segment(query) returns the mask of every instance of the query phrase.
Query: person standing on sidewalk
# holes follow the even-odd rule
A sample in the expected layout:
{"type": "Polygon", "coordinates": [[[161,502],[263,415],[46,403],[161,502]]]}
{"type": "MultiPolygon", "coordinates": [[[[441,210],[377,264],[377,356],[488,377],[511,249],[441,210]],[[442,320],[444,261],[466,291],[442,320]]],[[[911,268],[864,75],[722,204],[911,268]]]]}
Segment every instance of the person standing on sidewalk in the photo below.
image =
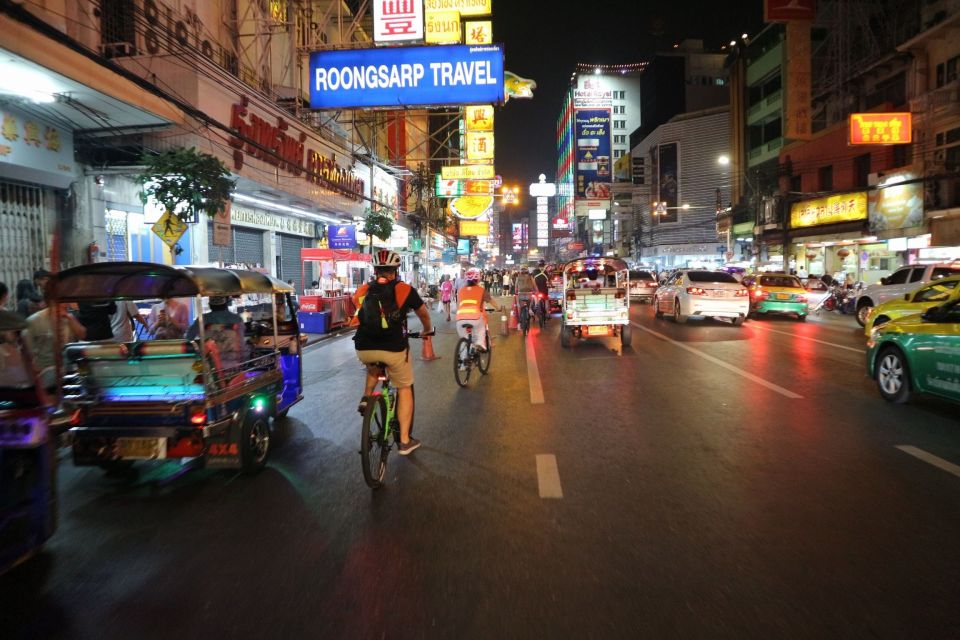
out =
{"type": "Polygon", "coordinates": [[[443,305],[443,309],[446,313],[446,320],[448,323],[451,319],[451,301],[453,296],[454,288],[453,282],[449,278],[449,276],[445,275],[441,277],[440,290],[441,301],[443,305]]]}

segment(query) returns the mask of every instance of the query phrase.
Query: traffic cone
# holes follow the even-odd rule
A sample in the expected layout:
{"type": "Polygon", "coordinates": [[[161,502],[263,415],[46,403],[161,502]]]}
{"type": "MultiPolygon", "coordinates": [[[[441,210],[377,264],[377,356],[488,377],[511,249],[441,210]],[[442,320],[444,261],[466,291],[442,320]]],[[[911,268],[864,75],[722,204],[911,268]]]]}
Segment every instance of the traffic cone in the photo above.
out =
{"type": "Polygon", "coordinates": [[[500,325],[499,332],[500,336],[509,336],[508,321],[508,316],[503,313],[500,317],[500,325]]]}
{"type": "Polygon", "coordinates": [[[515,330],[519,328],[518,320],[517,307],[515,303],[511,309],[509,324],[509,330],[515,330]]]}
{"type": "Polygon", "coordinates": [[[431,361],[439,359],[441,358],[435,354],[432,344],[432,336],[428,336],[422,339],[423,344],[421,360],[426,361],[431,361]]]}

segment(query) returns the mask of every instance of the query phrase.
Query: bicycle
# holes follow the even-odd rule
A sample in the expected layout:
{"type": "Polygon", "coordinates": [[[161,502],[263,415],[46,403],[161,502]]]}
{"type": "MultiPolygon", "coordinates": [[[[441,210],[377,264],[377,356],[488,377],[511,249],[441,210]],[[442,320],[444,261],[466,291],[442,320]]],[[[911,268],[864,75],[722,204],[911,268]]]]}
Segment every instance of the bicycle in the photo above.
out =
{"type": "Polygon", "coordinates": [[[489,326],[485,336],[485,351],[480,351],[475,348],[473,341],[473,325],[467,324],[463,326],[468,336],[459,339],[456,346],[454,361],[454,372],[455,380],[460,387],[467,387],[473,366],[476,366],[482,375],[486,375],[489,370],[491,356],[489,326]]]}
{"type": "MultiPolygon", "coordinates": [[[[363,415],[360,453],[364,480],[371,489],[377,489],[382,486],[385,475],[387,457],[392,448],[391,441],[399,448],[400,444],[400,430],[397,415],[397,389],[391,385],[386,365],[381,362],[370,365],[379,368],[378,378],[380,389],[375,388],[372,394],[363,398],[367,408],[363,415]]],[[[418,332],[408,332],[407,337],[413,339],[428,337],[418,332]]],[[[413,386],[410,394],[415,398],[413,386]]],[[[411,420],[411,437],[413,432],[413,424],[411,420]]]]}
{"type": "Polygon", "coordinates": [[[540,329],[544,329],[548,314],[546,308],[546,302],[547,294],[538,291],[534,293],[535,301],[533,308],[534,314],[536,315],[540,329]]]}

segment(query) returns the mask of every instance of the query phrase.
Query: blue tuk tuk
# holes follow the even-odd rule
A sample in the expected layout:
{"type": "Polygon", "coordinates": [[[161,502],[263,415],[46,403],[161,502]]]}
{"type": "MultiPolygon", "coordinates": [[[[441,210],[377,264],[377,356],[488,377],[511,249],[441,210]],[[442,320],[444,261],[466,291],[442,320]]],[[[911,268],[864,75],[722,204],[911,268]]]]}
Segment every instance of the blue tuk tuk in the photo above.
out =
{"type": "Polygon", "coordinates": [[[64,409],[72,414],[71,438],[74,464],[124,468],[138,460],[200,458],[207,467],[257,472],[265,466],[271,449],[271,424],[303,398],[301,353],[305,340],[300,336],[292,287],[268,275],[253,271],[199,267],[176,267],[148,263],[118,262],[86,265],[62,271],[51,278],[50,297],[52,306],[69,302],[161,300],[174,299],[189,300],[197,326],[196,339],[140,336],[132,342],[83,342],[65,345],[62,353],[64,409]],[[211,297],[241,297],[260,301],[241,323],[214,323],[204,316],[204,303],[211,297]]]}

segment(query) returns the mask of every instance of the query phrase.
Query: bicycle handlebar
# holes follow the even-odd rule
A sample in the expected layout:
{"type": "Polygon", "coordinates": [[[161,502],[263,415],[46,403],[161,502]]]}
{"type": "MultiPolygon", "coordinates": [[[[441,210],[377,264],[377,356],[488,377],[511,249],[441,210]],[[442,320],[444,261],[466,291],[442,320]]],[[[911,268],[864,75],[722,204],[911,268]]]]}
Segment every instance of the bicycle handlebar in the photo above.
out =
{"type": "Polygon", "coordinates": [[[435,328],[428,333],[420,332],[419,331],[415,332],[407,332],[407,338],[414,339],[420,339],[433,336],[437,333],[435,328]]]}

